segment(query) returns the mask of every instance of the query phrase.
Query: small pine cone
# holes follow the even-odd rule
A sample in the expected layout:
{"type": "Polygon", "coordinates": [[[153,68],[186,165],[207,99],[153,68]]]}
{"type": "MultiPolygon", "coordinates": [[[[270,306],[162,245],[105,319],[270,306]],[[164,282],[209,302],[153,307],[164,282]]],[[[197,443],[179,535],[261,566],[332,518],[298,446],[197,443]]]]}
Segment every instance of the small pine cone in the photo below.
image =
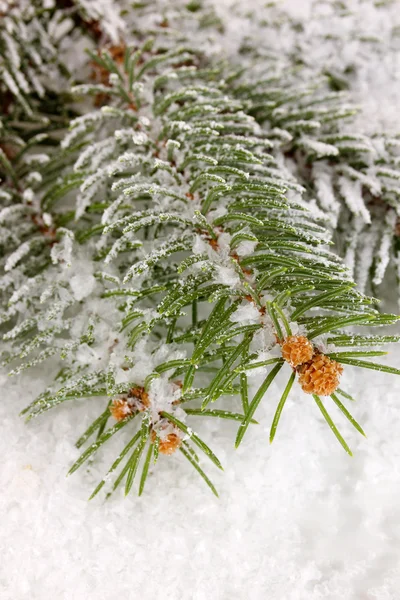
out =
{"type": "MultiPolygon", "coordinates": [[[[181,438],[175,433],[170,433],[163,439],[160,438],[159,445],[159,452],[165,455],[172,455],[180,446],[182,442],[181,438]]],[[[156,433],[153,429],[151,439],[152,443],[155,443],[156,437],[156,433]]]]}
{"type": "Polygon", "coordinates": [[[294,335],[285,339],[282,345],[282,357],[293,367],[297,367],[297,366],[310,361],[313,357],[314,351],[312,343],[304,336],[298,336],[294,335]]]}
{"type": "Polygon", "coordinates": [[[337,388],[339,384],[339,378],[343,371],[343,366],[331,359],[327,356],[323,354],[316,354],[311,361],[302,365],[299,369],[299,382],[304,392],[325,396],[332,394],[337,388]]]}
{"type": "Polygon", "coordinates": [[[114,399],[110,407],[110,411],[112,416],[118,421],[125,419],[129,415],[133,414],[133,408],[128,402],[126,398],[118,398],[114,399]]]}
{"type": "Polygon", "coordinates": [[[134,387],[129,390],[128,394],[128,398],[133,398],[138,400],[139,402],[138,410],[142,411],[150,406],[150,399],[148,395],[145,391],[143,387],[134,387]]]}
{"type": "Polygon", "coordinates": [[[147,393],[148,392],[143,391],[141,398],[141,400],[143,407],[148,408],[150,405],[150,399],[147,393]]]}
{"type": "Polygon", "coordinates": [[[179,436],[173,433],[167,435],[165,439],[160,439],[159,448],[159,452],[166,455],[171,455],[179,448],[181,444],[181,440],[179,436]]]}

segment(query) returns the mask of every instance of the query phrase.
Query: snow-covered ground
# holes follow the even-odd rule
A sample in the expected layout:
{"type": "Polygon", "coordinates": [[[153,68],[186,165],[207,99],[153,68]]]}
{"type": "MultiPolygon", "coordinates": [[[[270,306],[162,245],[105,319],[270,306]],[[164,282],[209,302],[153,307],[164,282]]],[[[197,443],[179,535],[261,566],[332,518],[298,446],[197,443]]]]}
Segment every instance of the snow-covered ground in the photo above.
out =
{"type": "MultiPolygon", "coordinates": [[[[322,418],[311,397],[294,392],[286,405],[274,445],[268,445],[268,430],[275,410],[279,384],[272,388],[256,414],[260,422],[237,451],[232,450],[237,425],[229,423],[206,423],[201,431],[226,466],[224,474],[206,466],[221,495],[215,499],[194,472],[177,457],[161,457],[142,497],[116,495],[105,503],[101,497],[89,504],[86,500],[114,454],[106,452],[102,460],[66,479],[65,473],[79,453],[73,443],[97,412],[94,399],[80,406],[65,405],[27,425],[17,415],[42,388],[41,372],[13,380],[0,376],[2,395],[0,406],[0,524],[0,600],[266,600],[398,600],[400,584],[400,379],[390,375],[346,369],[343,387],[359,398],[351,410],[368,435],[365,440],[332,408],[331,412],[354,453],[353,459],[344,453],[322,418]]],[[[366,62],[353,96],[364,105],[363,124],[398,129],[399,121],[398,49],[388,41],[388,18],[382,18],[382,23],[375,23],[374,31],[381,29],[386,52],[366,62]]],[[[367,24],[373,1],[355,2],[360,24],[367,24]]],[[[312,4],[306,0],[290,0],[291,10],[301,15],[312,4]]],[[[390,353],[390,364],[400,367],[400,349],[390,353]]],[[[308,43],[316,44],[311,21],[307,31],[308,43]]],[[[357,44],[353,44],[353,57],[357,58],[357,44]]]]}
{"type": "MultiPolygon", "coordinates": [[[[89,422],[88,408],[65,406],[27,426],[16,416],[41,384],[30,379],[15,381],[0,404],[1,437],[0,504],[1,531],[0,550],[0,600],[112,600],[116,599],[171,600],[397,600],[400,587],[400,411],[399,402],[400,382],[393,375],[345,373],[345,386],[359,398],[351,410],[364,427],[368,437],[364,439],[331,409],[354,453],[353,459],[342,450],[320,415],[311,397],[298,393],[288,401],[274,445],[268,445],[268,431],[277,398],[278,388],[272,389],[256,415],[261,420],[236,453],[232,448],[236,425],[225,423],[216,430],[209,423],[203,437],[210,441],[225,465],[225,474],[206,467],[221,493],[218,501],[179,457],[162,457],[141,498],[119,494],[105,502],[101,499],[87,503],[87,498],[113,455],[106,453],[105,463],[65,478],[66,467],[78,456],[73,442],[89,422]]],[[[400,351],[391,356],[391,364],[400,365],[400,351]]]]}

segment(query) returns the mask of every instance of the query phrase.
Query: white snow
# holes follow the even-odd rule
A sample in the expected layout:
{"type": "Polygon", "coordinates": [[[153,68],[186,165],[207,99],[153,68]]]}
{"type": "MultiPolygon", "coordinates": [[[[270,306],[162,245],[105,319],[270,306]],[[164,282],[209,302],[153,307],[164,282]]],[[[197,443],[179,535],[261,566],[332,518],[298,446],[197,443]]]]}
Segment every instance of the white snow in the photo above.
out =
{"type": "MultiPolygon", "coordinates": [[[[97,399],[67,404],[27,426],[16,414],[41,390],[41,373],[7,382],[0,408],[2,431],[0,439],[2,493],[0,497],[1,530],[0,597],[4,600],[67,600],[137,598],[148,600],[249,600],[351,600],[396,599],[400,582],[399,507],[400,479],[400,413],[398,405],[399,382],[393,377],[374,373],[368,377],[349,370],[342,386],[357,395],[358,402],[350,408],[367,432],[368,439],[361,438],[331,406],[331,411],[354,452],[353,459],[344,453],[327,427],[311,397],[298,392],[289,397],[273,446],[268,445],[268,431],[282,384],[273,387],[256,414],[259,421],[237,452],[232,449],[237,425],[223,421],[216,429],[216,423],[191,420],[222,461],[226,472],[221,473],[205,460],[201,463],[218,487],[220,499],[215,499],[191,467],[177,456],[163,457],[152,471],[143,496],[123,498],[122,492],[104,503],[102,498],[88,503],[87,498],[118,452],[112,442],[100,460],[66,479],[66,470],[79,455],[73,444],[99,410],[97,399]]],[[[399,351],[391,356],[391,363],[400,365],[399,351]]]]}
{"type": "Polygon", "coordinates": [[[69,281],[72,292],[74,296],[75,300],[79,301],[89,296],[92,292],[96,283],[96,279],[90,271],[92,266],[88,263],[82,263],[80,267],[74,266],[78,271],[70,277],[69,281]]]}
{"type": "Polygon", "coordinates": [[[236,287],[240,285],[240,280],[239,276],[233,267],[220,265],[217,265],[215,269],[216,273],[215,281],[224,285],[232,287],[236,287]]]}
{"type": "Polygon", "coordinates": [[[363,200],[361,190],[361,183],[358,181],[352,181],[344,177],[340,177],[338,183],[341,194],[350,211],[354,214],[361,217],[365,223],[370,224],[371,222],[371,216],[363,200]]]}
{"type": "Polygon", "coordinates": [[[230,319],[232,322],[239,323],[242,325],[247,324],[252,324],[260,322],[260,312],[254,304],[250,302],[245,302],[247,303],[241,306],[231,315],[230,319]]]}

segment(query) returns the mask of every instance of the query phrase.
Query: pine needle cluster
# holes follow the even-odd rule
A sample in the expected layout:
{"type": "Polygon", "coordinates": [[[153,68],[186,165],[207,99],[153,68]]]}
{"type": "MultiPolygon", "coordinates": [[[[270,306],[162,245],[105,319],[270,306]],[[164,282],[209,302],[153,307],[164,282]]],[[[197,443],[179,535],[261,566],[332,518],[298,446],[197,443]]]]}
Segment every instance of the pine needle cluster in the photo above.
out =
{"type": "MultiPolygon", "coordinates": [[[[238,422],[237,447],[243,440],[261,402],[280,371],[286,379],[271,427],[270,442],[274,437],[290,390],[309,392],[300,401],[313,400],[345,451],[352,453],[327,411],[331,400],[360,433],[364,432],[344,404],[353,399],[338,384],[343,368],[364,368],[399,374],[400,370],[368,360],[385,354],[379,347],[400,338],[389,335],[370,335],[370,328],[392,325],[399,317],[379,312],[378,301],[361,293],[333,246],[323,212],[314,210],[302,195],[304,185],[276,159],[276,140],[292,136],[287,152],[321,150],[320,143],[334,148],[342,169],[342,138],[306,139],[305,130],[317,117],[324,123],[333,122],[344,110],[331,107],[330,98],[305,95],[304,105],[294,107],[285,81],[252,83],[229,64],[222,64],[188,43],[178,44],[161,23],[160,37],[134,34],[132,43],[108,41],[89,52],[84,82],[56,93],[56,106],[62,102],[65,123],[57,123],[58,109],[41,121],[53,92],[33,93],[24,89],[24,103],[11,88],[10,110],[3,121],[0,211],[1,240],[2,360],[13,375],[43,363],[62,366],[51,385],[23,411],[29,420],[65,402],[95,397],[101,412],[76,443],[85,450],[70,469],[71,474],[92,457],[114,435],[124,435],[125,445],[92,495],[96,495],[119,468],[112,490],[124,482],[128,494],[140,467],[139,495],[143,492],[149,470],[162,454],[184,456],[216,495],[217,491],[202,466],[200,452],[219,469],[223,466],[210,446],[194,431],[199,418],[224,418],[238,422]],[[13,111],[23,110],[26,119],[41,124],[42,130],[15,138],[13,111]],[[262,373],[262,382],[252,395],[251,374],[262,373]]],[[[93,39],[92,21],[83,34],[93,39]]]]}

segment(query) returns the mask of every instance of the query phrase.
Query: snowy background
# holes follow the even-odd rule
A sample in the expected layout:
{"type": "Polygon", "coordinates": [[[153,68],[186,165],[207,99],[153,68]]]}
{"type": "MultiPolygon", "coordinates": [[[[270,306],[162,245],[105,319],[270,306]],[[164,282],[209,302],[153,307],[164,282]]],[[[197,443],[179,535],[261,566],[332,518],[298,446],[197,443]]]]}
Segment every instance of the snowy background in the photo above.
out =
{"type": "MultiPolygon", "coordinates": [[[[42,389],[46,374],[39,371],[12,381],[1,374],[0,433],[0,522],[0,600],[106,600],[140,598],[147,600],[398,600],[400,585],[400,381],[393,376],[346,369],[343,387],[359,398],[352,411],[367,433],[365,440],[335,413],[337,421],[355,455],[351,458],[343,452],[310,397],[293,394],[287,403],[274,446],[268,444],[268,433],[275,406],[279,380],[256,413],[260,423],[237,451],[232,450],[236,424],[206,423],[201,431],[224,463],[225,473],[211,472],[221,498],[214,498],[196,475],[182,461],[163,457],[141,498],[116,496],[105,502],[100,498],[88,504],[87,497],[104,472],[106,457],[66,479],[65,472],[78,454],[73,442],[97,413],[94,399],[85,410],[65,405],[27,426],[17,414],[42,389]]],[[[288,9],[305,21],[304,40],[319,61],[356,61],[359,65],[352,95],[364,108],[359,122],[364,131],[384,128],[392,132],[399,130],[400,84],[400,51],[391,37],[393,15],[400,14],[400,2],[393,2],[378,21],[372,1],[353,3],[356,10],[340,33],[340,43],[322,39],[321,28],[336,28],[335,22],[313,22],[309,1],[291,0],[288,9]],[[355,25],[380,38],[379,48],[357,44],[353,33],[355,25]]],[[[230,4],[255,7],[262,2],[221,2],[218,8],[226,14],[230,4]]],[[[240,19],[232,14],[230,36],[239,35],[240,19]]],[[[390,354],[390,364],[400,367],[400,350],[390,354]]]]}

